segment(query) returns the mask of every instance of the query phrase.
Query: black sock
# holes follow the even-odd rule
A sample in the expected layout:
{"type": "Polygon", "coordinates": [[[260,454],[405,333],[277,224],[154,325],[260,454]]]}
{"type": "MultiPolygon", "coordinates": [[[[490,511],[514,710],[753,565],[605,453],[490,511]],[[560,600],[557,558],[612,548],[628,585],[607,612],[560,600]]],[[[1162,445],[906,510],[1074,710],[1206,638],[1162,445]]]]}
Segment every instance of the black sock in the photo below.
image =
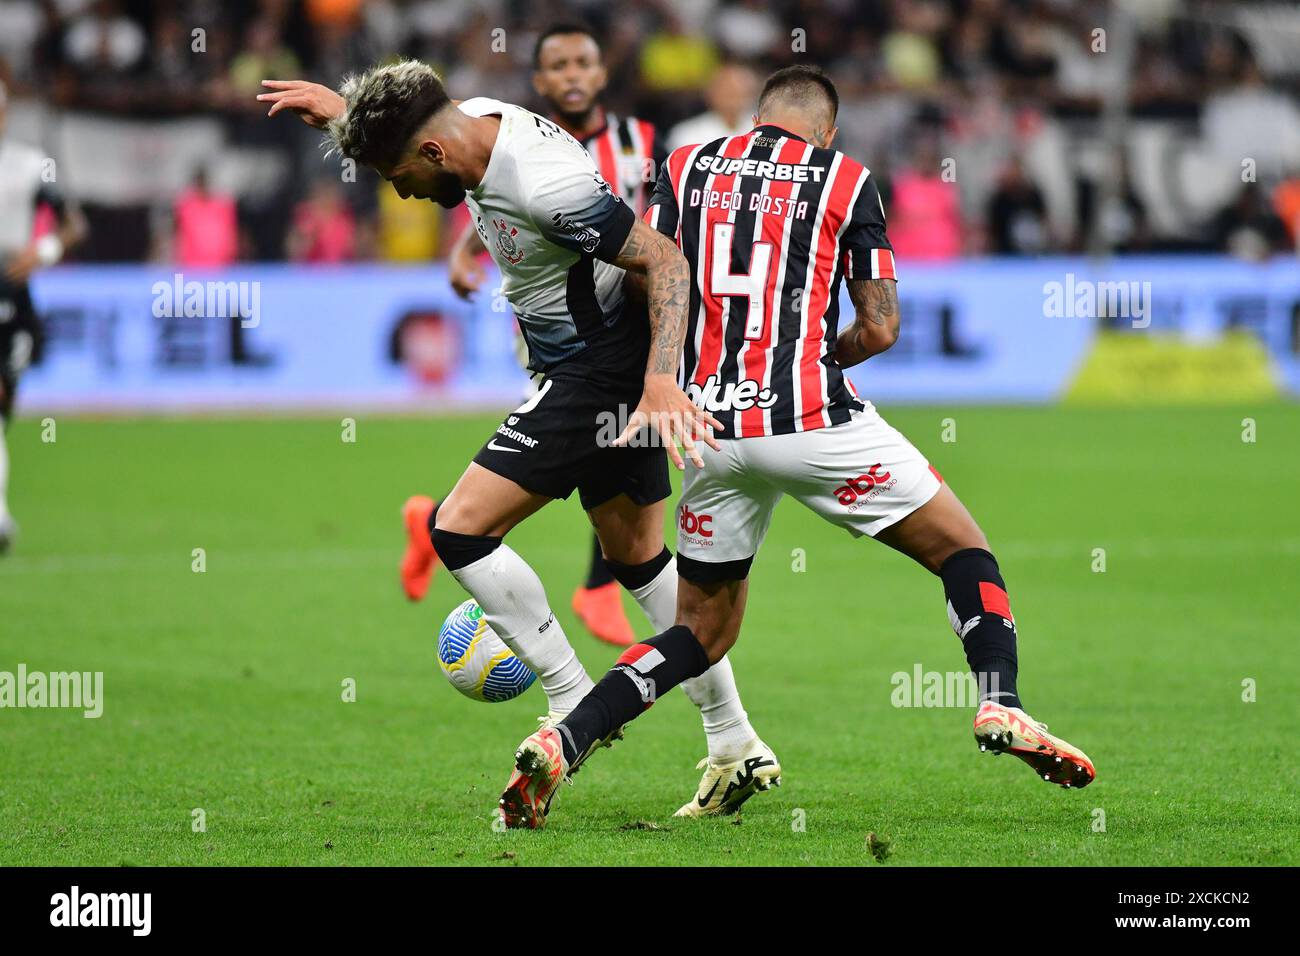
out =
{"type": "Polygon", "coordinates": [[[558,726],[562,738],[565,757],[571,767],[597,742],[602,740],[647,709],[655,700],[683,681],[701,675],[709,666],[707,654],[688,627],[677,625],[660,634],[627,648],[613,667],[558,726]]]}
{"type": "Polygon", "coordinates": [[[593,549],[586,581],[585,587],[589,589],[600,587],[612,583],[615,579],[603,555],[598,537],[593,534],[593,549]]]}
{"type": "Polygon", "coordinates": [[[455,572],[491,554],[502,542],[502,537],[467,535],[435,528],[431,535],[431,541],[441,561],[450,571],[455,572]]]}
{"type": "Polygon", "coordinates": [[[947,600],[948,614],[954,630],[962,641],[968,663],[978,682],[981,700],[992,700],[1010,707],[1021,707],[1016,686],[1018,665],[1017,652],[1017,636],[1006,588],[993,555],[983,549],[971,548],[956,552],[945,561],[940,570],[947,600]]]}
{"type": "Polygon", "coordinates": [[[665,545],[660,553],[648,561],[638,565],[627,565],[608,559],[606,563],[612,576],[629,592],[633,592],[653,582],[673,558],[672,552],[665,545]]]}

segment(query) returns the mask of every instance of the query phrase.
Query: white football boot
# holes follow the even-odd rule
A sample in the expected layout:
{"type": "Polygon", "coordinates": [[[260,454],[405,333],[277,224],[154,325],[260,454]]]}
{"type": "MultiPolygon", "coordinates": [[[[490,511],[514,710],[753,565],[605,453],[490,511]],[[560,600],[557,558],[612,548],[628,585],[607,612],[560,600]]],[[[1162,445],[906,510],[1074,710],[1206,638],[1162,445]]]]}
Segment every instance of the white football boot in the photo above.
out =
{"type": "Polygon", "coordinates": [[[701,817],[736,813],[742,804],[757,792],[781,785],[781,770],[778,758],[762,740],[755,737],[738,760],[716,764],[708,756],[699,762],[696,769],[705,769],[695,797],[680,808],[673,816],[679,817],[701,817]]]}

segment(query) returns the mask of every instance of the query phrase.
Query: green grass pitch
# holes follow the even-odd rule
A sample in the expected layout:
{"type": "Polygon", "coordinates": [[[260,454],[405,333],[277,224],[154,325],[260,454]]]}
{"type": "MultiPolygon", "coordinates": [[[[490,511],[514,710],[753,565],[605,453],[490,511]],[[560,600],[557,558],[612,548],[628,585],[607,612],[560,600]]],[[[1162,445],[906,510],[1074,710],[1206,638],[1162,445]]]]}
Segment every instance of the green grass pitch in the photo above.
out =
{"type": "MultiPolygon", "coordinates": [[[[539,686],[507,705],[476,704],[457,695],[435,669],[436,626],[464,594],[443,569],[424,604],[408,605],[397,588],[401,503],[410,492],[445,493],[498,418],[359,418],[355,443],[342,442],[339,417],[280,420],[59,420],[53,444],[31,418],[11,427],[11,502],[26,534],[0,566],[0,669],[104,671],[105,711],[98,721],[69,710],[0,709],[0,865],[878,864],[864,844],[872,831],[892,841],[885,866],[947,864],[1300,864],[1300,626],[1296,610],[1300,565],[1300,407],[1275,405],[1212,409],[884,408],[885,415],[921,447],[979,519],[1000,558],[1020,628],[1021,687],[1027,709],[1094,757],[1100,777],[1090,789],[1068,793],[1042,783],[1021,762],[977,753],[966,708],[894,708],[891,674],[962,669],[961,647],[947,624],[939,581],[887,549],[824,525],[794,502],[784,502],[754,568],[748,620],[732,659],[752,721],[783,760],[785,786],[751,801],[738,819],[675,821],[670,814],[692,794],[705,744],[694,710],[681,693],[665,698],[561,792],[545,832],[494,832],[490,817],[516,745],[546,708],[539,686]],[[955,418],[956,442],[941,442],[942,419],[955,418]],[[1257,420],[1257,441],[1242,441],[1244,417],[1257,420]],[[192,572],[193,549],[206,549],[206,572],[192,572]],[[342,701],[344,679],[356,680],[356,702],[342,701]],[[1094,571],[1095,549],[1105,548],[1105,572],[1094,571]]],[[[568,607],[588,554],[588,528],[575,500],[552,505],[511,535],[511,543],[542,575],[557,615],[590,671],[600,674],[618,653],[584,634],[568,607]]]]}

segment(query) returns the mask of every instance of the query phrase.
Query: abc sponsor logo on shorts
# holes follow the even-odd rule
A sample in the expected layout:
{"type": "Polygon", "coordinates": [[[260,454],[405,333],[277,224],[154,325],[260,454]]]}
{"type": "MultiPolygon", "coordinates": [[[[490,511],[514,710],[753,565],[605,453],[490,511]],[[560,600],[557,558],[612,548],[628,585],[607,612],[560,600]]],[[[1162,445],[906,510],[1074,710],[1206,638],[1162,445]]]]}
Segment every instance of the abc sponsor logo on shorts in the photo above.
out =
{"type": "Polygon", "coordinates": [[[896,708],[976,708],[984,699],[996,699],[999,695],[999,681],[997,673],[982,673],[978,676],[968,671],[925,671],[921,663],[915,663],[911,672],[899,671],[891,675],[890,682],[893,689],[890,696],[891,705],[896,708]]]}
{"type": "Polygon", "coordinates": [[[698,546],[709,547],[713,546],[713,516],[706,514],[697,514],[691,511],[687,504],[683,503],[679,509],[678,523],[681,531],[687,541],[698,546]]]}
{"type": "Polygon", "coordinates": [[[845,483],[835,489],[834,495],[849,513],[854,513],[861,507],[895,486],[898,479],[891,476],[890,471],[881,472],[882,463],[876,463],[869,468],[867,472],[854,478],[846,479],[845,483]]]}

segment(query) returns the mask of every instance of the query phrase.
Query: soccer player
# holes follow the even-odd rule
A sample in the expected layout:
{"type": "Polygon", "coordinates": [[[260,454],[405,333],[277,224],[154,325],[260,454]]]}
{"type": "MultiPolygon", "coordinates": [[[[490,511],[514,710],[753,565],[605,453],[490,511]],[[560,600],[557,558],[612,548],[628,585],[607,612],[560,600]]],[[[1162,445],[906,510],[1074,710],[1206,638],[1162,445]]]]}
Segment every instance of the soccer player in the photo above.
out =
{"type": "MultiPolygon", "coordinates": [[[[482,607],[489,625],[537,676],[548,698],[547,726],[562,718],[593,686],[552,612],[538,576],[502,539],[511,529],[554,499],[577,490],[614,572],[658,629],[671,627],[677,607],[675,562],[663,539],[664,502],[671,491],[662,449],[614,447],[605,421],[651,422],[677,468],[685,468],[677,440],[696,467],[702,462],[695,440],[717,444],[706,429],[719,423],[692,403],[676,382],[690,283],[688,265],[675,245],[636,217],[626,203],[611,191],[583,146],[551,121],[513,105],[481,97],[454,104],[431,68],[409,61],[375,68],[345,81],[340,95],[320,85],[299,81],[264,81],[271,114],[290,109],[327,134],[340,153],[374,169],[404,198],[430,199],[450,208],[467,201],[476,227],[499,269],[529,348],[530,367],[546,376],[535,395],[505,418],[435,512],[431,539],[443,564],[482,607]],[[624,269],[643,275],[648,320],[624,313],[624,269]]],[[[744,713],[729,662],[720,659],[684,687],[701,711],[712,763],[727,769],[762,745],[744,713]]],[[[719,809],[727,792],[721,790],[699,810],[719,809]]]]}
{"type": "MultiPolygon", "coordinates": [[[[605,109],[600,100],[608,80],[598,40],[589,27],[559,22],[540,33],[533,50],[533,88],[546,104],[548,117],[587,148],[602,177],[639,216],[644,212],[659,168],[667,157],[653,124],[635,117],[619,117],[605,109]]],[[[587,579],[572,595],[573,611],[596,638],[618,646],[628,646],[637,640],[622,606],[618,583],[602,553],[599,538],[594,535],[587,579]]],[[[408,500],[403,512],[409,540],[401,566],[403,585],[408,597],[417,600],[426,592],[436,557],[424,524],[431,517],[435,504],[432,498],[417,496],[408,500]]],[[[485,276],[478,258],[486,250],[476,229],[470,225],[459,238],[449,256],[450,281],[457,294],[468,299],[480,288],[485,276]]]]}
{"type": "Polygon", "coordinates": [[[919,451],[853,392],[842,371],[892,347],[899,330],[895,267],[878,192],[867,168],[832,148],[839,96],[820,70],[796,65],[773,73],[763,88],[753,131],[673,151],[660,177],[646,218],[662,234],[675,237],[692,267],[695,282],[680,379],[697,402],[723,422],[719,446],[702,449],[704,467],[686,474],[679,510],[679,601],[676,625],[632,647],[564,720],[524,739],[500,806],[507,826],[542,826],[558,783],[592,752],[594,744],[632,720],[675,684],[699,674],[733,645],[741,628],[750,566],[780,498],[787,494],[855,536],[871,536],[909,556],[942,580],[950,620],[982,692],[973,730],[981,751],[1016,753],[1044,779],[1068,788],[1086,786],[1096,774],[1086,755],[1025,714],[1017,693],[1016,627],[1000,569],[979,526],[919,451]],[[857,315],[848,329],[838,330],[838,293],[845,280],[857,315]]]}
{"type": "Polygon", "coordinates": [[[76,206],[65,201],[55,186],[50,166],[39,149],[6,138],[7,90],[0,82],[0,554],[6,553],[17,533],[17,525],[8,509],[7,494],[9,461],[5,435],[14,405],[19,377],[27,367],[41,339],[41,326],[33,305],[27,281],[35,270],[56,264],[68,248],[83,239],[86,225],[76,206]],[[41,205],[49,206],[59,218],[59,230],[32,241],[34,214],[41,205]]]}

